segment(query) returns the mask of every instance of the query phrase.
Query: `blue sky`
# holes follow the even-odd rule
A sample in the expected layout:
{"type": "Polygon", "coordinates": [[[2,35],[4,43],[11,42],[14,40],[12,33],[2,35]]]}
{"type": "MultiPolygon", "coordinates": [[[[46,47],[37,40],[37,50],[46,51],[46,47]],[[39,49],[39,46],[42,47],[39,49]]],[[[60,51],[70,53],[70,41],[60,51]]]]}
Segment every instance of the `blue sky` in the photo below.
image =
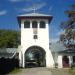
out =
{"type": "Polygon", "coordinates": [[[32,11],[28,11],[28,9],[32,8],[33,4],[37,5],[37,9],[36,12],[39,12],[48,14],[53,16],[53,19],[50,25],[50,31],[49,29],[50,35],[50,39],[53,41],[57,40],[59,36],[59,35],[61,32],[60,25],[61,21],[65,21],[67,19],[67,15],[63,13],[65,12],[64,11],[69,9],[69,5],[74,4],[75,2],[75,0],[0,0],[0,29],[7,29],[18,30],[19,28],[17,20],[17,17],[16,19],[17,15],[22,14],[24,14],[30,12],[34,12],[32,11]]]}

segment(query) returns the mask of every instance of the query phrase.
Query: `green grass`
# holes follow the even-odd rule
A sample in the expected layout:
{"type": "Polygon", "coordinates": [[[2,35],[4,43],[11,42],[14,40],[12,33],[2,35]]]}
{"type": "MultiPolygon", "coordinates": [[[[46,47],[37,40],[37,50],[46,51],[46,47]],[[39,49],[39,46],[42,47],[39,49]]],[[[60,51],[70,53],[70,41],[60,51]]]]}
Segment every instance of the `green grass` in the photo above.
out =
{"type": "Polygon", "coordinates": [[[71,75],[75,75],[75,68],[71,68],[70,70],[69,68],[69,72],[71,75]]]}
{"type": "Polygon", "coordinates": [[[15,68],[8,74],[7,75],[15,74],[23,70],[20,68],[15,68]]]}

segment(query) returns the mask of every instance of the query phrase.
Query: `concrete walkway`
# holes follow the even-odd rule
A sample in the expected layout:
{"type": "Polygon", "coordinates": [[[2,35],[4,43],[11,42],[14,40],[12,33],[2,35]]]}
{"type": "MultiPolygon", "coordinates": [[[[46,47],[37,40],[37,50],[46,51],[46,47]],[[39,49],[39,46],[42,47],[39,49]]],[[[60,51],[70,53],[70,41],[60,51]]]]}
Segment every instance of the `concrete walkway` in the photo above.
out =
{"type": "Polygon", "coordinates": [[[52,73],[52,75],[72,75],[70,74],[69,74],[68,69],[50,69],[50,70],[52,73]]]}
{"type": "Polygon", "coordinates": [[[42,68],[34,68],[22,69],[22,71],[17,73],[18,74],[11,74],[14,75],[71,75],[63,69],[51,69],[40,67],[42,68]]]}
{"type": "Polygon", "coordinates": [[[46,68],[30,68],[26,69],[22,69],[22,71],[17,73],[18,74],[11,74],[14,75],[52,75],[51,71],[46,68]]]}

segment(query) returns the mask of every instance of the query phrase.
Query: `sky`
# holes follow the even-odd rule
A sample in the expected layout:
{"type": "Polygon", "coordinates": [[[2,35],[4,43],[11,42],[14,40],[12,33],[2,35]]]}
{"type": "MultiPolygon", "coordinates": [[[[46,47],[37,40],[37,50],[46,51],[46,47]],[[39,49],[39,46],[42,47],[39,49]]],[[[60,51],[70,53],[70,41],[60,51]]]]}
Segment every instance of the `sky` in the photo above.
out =
{"type": "Polygon", "coordinates": [[[17,15],[29,13],[31,13],[34,11],[32,9],[34,4],[35,8],[36,6],[36,10],[35,12],[41,13],[48,14],[53,16],[53,18],[50,24],[49,29],[49,35],[50,41],[53,41],[51,42],[59,40],[59,34],[63,32],[62,31],[60,27],[60,25],[62,21],[66,21],[67,20],[67,16],[64,12],[64,11],[69,9],[70,5],[75,3],[75,0],[0,0],[0,29],[6,29],[15,30],[19,30],[19,26],[17,21],[17,17],[16,19],[17,15]]]}

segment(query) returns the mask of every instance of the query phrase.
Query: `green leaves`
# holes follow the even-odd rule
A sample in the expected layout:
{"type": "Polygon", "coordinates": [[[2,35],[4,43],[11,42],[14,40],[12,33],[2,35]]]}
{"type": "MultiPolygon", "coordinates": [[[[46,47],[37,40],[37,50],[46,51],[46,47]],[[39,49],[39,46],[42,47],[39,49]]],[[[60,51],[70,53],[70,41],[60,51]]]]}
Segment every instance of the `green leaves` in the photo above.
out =
{"type": "Polygon", "coordinates": [[[65,31],[65,33],[60,35],[60,39],[64,44],[66,47],[71,48],[75,48],[75,4],[74,4],[70,6],[71,8],[72,9],[68,10],[65,12],[68,16],[68,20],[66,22],[62,22],[61,24],[61,28],[65,31]]]}
{"type": "Polygon", "coordinates": [[[0,48],[13,48],[18,46],[19,42],[18,38],[19,36],[19,32],[10,30],[0,30],[0,48]]]}

